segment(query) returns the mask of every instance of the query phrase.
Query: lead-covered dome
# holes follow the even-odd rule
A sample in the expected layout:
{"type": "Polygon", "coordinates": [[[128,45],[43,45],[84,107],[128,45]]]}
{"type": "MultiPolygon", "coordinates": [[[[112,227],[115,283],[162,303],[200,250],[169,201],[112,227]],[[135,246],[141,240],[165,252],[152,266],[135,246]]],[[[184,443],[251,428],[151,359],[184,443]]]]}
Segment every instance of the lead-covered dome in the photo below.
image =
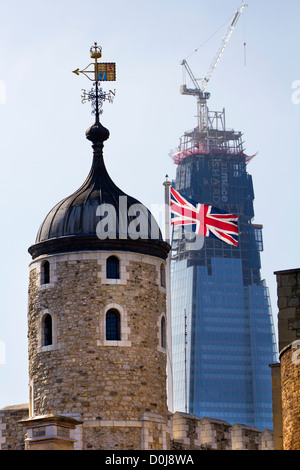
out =
{"type": "Polygon", "coordinates": [[[49,254],[62,252],[96,250],[118,250],[133,251],[148,254],[152,254],[163,258],[167,257],[169,246],[163,239],[157,223],[148,209],[136,199],[128,195],[118,188],[109,176],[104,163],[102,150],[104,141],[108,139],[109,131],[98,121],[86,131],[86,136],[93,144],[94,153],[92,166],[88,176],[82,186],[71,195],[56,204],[46,217],[40,227],[34,244],[29,249],[29,253],[35,258],[43,254],[49,254]]]}

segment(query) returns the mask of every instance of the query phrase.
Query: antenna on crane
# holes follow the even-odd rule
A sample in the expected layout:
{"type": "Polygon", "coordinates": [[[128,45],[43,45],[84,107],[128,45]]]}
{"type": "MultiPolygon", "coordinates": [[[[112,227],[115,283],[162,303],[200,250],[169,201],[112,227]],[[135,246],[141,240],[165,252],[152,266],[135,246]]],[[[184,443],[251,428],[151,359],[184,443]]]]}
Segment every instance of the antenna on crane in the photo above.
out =
{"type": "Polygon", "coordinates": [[[186,60],[184,60],[180,63],[188,74],[193,84],[194,88],[187,88],[186,84],[183,84],[180,88],[180,94],[197,96],[197,105],[198,125],[199,129],[206,129],[208,125],[208,112],[207,101],[210,97],[210,93],[204,92],[216,67],[219,62],[227,44],[233,32],[239,18],[246,5],[244,1],[240,8],[236,10],[232,18],[229,26],[222,40],[218,50],[204,79],[203,78],[200,86],[199,83],[199,79],[195,78],[186,60]]]}

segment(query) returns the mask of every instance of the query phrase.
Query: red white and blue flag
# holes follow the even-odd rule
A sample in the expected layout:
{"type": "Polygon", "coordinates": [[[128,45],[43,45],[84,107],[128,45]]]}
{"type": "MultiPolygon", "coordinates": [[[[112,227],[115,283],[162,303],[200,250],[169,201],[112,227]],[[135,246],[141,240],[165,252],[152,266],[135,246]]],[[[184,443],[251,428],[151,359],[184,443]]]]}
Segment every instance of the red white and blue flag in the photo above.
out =
{"type": "Polygon", "coordinates": [[[173,226],[184,225],[193,225],[193,231],[198,235],[203,235],[207,237],[215,237],[231,245],[236,246],[238,245],[238,216],[233,214],[229,214],[215,207],[198,203],[180,194],[173,188],[171,188],[171,222],[173,226]]]}

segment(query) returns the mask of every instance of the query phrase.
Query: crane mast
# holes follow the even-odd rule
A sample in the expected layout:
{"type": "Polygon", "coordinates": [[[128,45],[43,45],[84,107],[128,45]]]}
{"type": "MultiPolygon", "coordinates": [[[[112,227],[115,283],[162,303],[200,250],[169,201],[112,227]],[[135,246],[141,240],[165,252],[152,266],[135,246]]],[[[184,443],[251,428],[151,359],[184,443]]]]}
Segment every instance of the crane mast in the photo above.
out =
{"type": "Polygon", "coordinates": [[[186,60],[182,60],[181,64],[191,79],[194,88],[187,88],[186,84],[183,84],[180,88],[180,94],[196,96],[197,100],[197,107],[198,125],[199,129],[205,129],[209,124],[207,101],[210,97],[210,93],[205,92],[208,83],[216,67],[219,62],[229,40],[234,30],[238,20],[246,4],[244,1],[240,8],[235,11],[229,26],[222,40],[218,50],[212,62],[208,72],[202,82],[200,86],[191,69],[186,60]]]}
{"type": "Polygon", "coordinates": [[[242,12],[246,5],[245,1],[240,8],[235,13],[232,19],[228,29],[225,34],[215,57],[206,76],[202,81],[201,90],[204,91],[217,65],[220,60],[226,46],[233,32],[237,22],[242,12]]]}
{"type": "Polygon", "coordinates": [[[244,154],[244,150],[242,138],[242,133],[231,130],[227,130],[225,124],[225,108],[221,111],[209,111],[207,102],[211,94],[205,91],[211,77],[218,63],[233,32],[239,18],[246,5],[244,1],[240,8],[236,10],[234,14],[208,71],[204,79],[196,79],[189,65],[185,59],[181,63],[185,77],[188,75],[192,84],[190,89],[187,87],[185,78],[184,83],[180,88],[180,93],[184,95],[196,96],[197,102],[197,127],[184,133],[180,140],[179,147],[169,153],[175,164],[179,163],[185,158],[191,155],[216,153],[237,154],[245,156],[246,163],[253,157],[248,157],[244,154]]]}

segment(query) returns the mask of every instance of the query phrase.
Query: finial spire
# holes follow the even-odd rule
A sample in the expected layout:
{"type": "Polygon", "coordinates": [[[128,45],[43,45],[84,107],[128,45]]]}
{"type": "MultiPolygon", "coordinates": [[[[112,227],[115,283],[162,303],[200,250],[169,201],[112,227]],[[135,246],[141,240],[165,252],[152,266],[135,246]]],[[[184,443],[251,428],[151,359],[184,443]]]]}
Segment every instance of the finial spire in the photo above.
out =
{"type": "Polygon", "coordinates": [[[93,87],[90,91],[82,90],[82,104],[89,100],[92,104],[92,114],[95,115],[95,122],[100,123],[99,115],[103,112],[102,108],[104,101],[108,100],[112,104],[115,95],[115,91],[109,90],[109,92],[104,91],[101,87],[101,82],[112,81],[116,81],[116,64],[111,62],[109,63],[101,63],[97,61],[102,57],[102,47],[97,45],[96,41],[90,49],[90,57],[95,60],[82,70],[77,69],[72,72],[78,75],[82,72],[87,78],[93,82],[93,87]],[[92,78],[88,75],[92,74],[92,78]]]}

